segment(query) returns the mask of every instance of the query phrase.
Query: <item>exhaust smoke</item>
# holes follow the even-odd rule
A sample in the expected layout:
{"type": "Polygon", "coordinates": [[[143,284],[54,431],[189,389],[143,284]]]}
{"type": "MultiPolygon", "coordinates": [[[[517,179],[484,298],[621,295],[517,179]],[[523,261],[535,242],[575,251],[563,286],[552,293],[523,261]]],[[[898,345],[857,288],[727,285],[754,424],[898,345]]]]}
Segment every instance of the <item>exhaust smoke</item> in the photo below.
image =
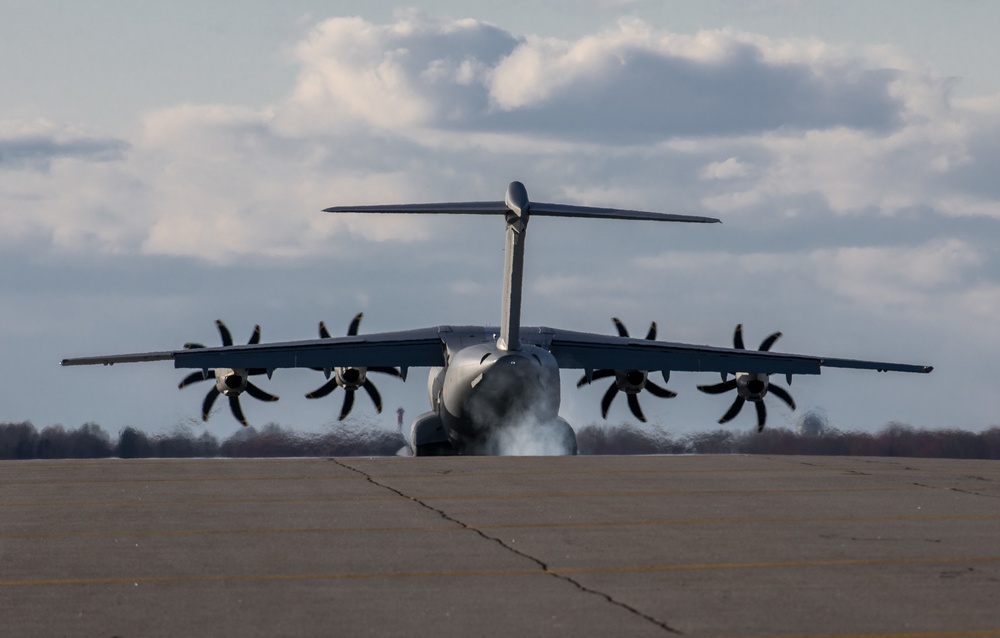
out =
{"type": "Polygon", "coordinates": [[[575,433],[566,421],[558,417],[559,399],[559,377],[532,359],[517,354],[501,358],[483,374],[482,378],[464,403],[464,413],[475,425],[477,442],[468,449],[469,453],[509,456],[536,456],[575,455],[577,450],[575,433]]]}

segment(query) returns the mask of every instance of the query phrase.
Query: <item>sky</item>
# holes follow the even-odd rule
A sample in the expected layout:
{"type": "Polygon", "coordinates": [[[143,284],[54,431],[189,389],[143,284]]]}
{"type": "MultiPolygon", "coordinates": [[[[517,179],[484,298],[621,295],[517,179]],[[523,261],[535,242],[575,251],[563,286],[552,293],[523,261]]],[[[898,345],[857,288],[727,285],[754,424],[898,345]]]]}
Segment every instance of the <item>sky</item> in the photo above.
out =
{"type": "MultiPolygon", "coordinates": [[[[804,414],[817,414],[842,430],[876,431],[891,421],[919,427],[979,430],[1000,424],[995,367],[1000,355],[1000,72],[993,26],[1000,23],[1000,4],[985,1],[841,0],[459,2],[436,0],[417,5],[344,1],[61,2],[0,0],[0,379],[0,421],[72,427],[93,421],[114,434],[128,425],[159,433],[180,425],[227,436],[239,428],[221,400],[206,425],[199,418],[207,383],[177,390],[183,372],[163,363],[61,369],[64,357],[174,349],[189,341],[216,344],[215,319],[224,320],[240,343],[260,324],[265,342],[315,337],[320,319],[336,334],[363,310],[362,333],[444,325],[496,325],[500,317],[503,223],[490,218],[337,216],[320,212],[332,205],[502,199],[508,181],[523,181],[532,200],[716,216],[722,225],[693,225],[545,218],[533,219],[528,238],[522,323],[614,334],[614,315],[640,337],[655,320],[662,340],[728,346],[739,322],[751,347],[780,329],[775,351],[934,365],[930,376],[837,370],[792,379],[796,413],[771,400],[769,425],[793,428],[804,414]]],[[[302,396],[325,382],[317,371],[283,370],[257,384],[282,398],[268,405],[244,396],[243,409],[254,426],[272,422],[310,432],[336,428],[342,393],[315,401],[302,396]]],[[[651,426],[682,434],[715,429],[732,398],[702,395],[695,386],[717,382],[715,374],[674,373],[667,385],[678,398],[639,397],[651,426]]],[[[425,370],[411,370],[408,382],[373,376],[386,402],[382,416],[360,395],[350,419],[394,429],[396,406],[412,418],[427,409],[425,370]]],[[[562,414],[576,426],[602,422],[598,406],[607,382],[577,391],[578,371],[563,373],[562,414]]],[[[609,423],[633,421],[623,398],[611,408],[609,423]]],[[[755,428],[753,410],[746,410],[726,428],[755,428]]]]}

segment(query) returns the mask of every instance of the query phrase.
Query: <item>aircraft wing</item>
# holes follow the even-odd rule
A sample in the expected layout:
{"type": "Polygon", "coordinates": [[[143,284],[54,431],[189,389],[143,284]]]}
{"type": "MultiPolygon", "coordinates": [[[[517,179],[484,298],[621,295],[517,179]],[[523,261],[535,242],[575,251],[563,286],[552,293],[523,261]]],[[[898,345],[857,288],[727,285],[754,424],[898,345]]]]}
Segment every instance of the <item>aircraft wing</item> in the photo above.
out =
{"type": "Polygon", "coordinates": [[[68,366],[173,360],[175,368],[209,369],[214,368],[259,368],[271,371],[280,368],[315,368],[326,369],[342,366],[373,367],[380,366],[408,368],[442,366],[445,362],[444,348],[438,327],[397,332],[377,333],[325,339],[216,347],[64,359],[61,365],[68,366]]]}
{"type": "MultiPolygon", "coordinates": [[[[443,366],[446,362],[446,346],[461,346],[463,339],[478,343],[495,340],[498,328],[440,326],[412,330],[309,340],[63,359],[62,366],[70,366],[172,360],[175,368],[209,369],[214,368],[256,368],[270,371],[281,368],[330,368],[343,366],[368,367],[382,366],[406,368],[443,366]]],[[[526,328],[521,329],[521,340],[550,350],[560,367],[589,370],[604,369],[631,369],[651,371],[702,371],[734,373],[740,371],[773,374],[819,374],[821,367],[832,367],[922,373],[931,372],[930,366],[745,350],[629,338],[548,328],[526,328]]]]}
{"type": "MultiPolygon", "coordinates": [[[[821,367],[832,367],[920,373],[929,373],[933,367],[927,366],[876,361],[858,360],[724,348],[601,335],[548,328],[537,328],[538,332],[536,339],[544,342],[562,368],[575,368],[587,370],[606,369],[660,371],[751,372],[773,374],[820,374],[821,367]]],[[[531,341],[533,337],[522,334],[522,338],[531,341]]]]}

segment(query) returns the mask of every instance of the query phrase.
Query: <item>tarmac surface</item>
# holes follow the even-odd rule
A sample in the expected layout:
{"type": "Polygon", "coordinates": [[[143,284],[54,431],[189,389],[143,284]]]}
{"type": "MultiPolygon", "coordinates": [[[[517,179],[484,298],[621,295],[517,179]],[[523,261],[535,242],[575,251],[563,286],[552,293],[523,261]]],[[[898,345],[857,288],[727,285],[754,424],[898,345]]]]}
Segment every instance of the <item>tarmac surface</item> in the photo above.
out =
{"type": "Polygon", "coordinates": [[[243,460],[30,461],[0,463],[0,636],[11,636],[463,636],[800,636],[903,637],[1000,636],[1000,462],[824,457],[662,456],[656,457],[494,458],[366,458],[243,460]]]}

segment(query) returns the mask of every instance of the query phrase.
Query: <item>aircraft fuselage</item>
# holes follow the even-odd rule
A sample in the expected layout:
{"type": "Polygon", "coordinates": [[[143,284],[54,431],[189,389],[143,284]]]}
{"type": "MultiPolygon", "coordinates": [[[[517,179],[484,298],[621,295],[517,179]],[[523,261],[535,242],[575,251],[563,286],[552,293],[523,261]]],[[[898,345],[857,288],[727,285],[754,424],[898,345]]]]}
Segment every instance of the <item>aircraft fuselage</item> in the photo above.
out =
{"type": "MultiPolygon", "coordinates": [[[[464,454],[532,453],[532,449],[520,449],[525,441],[542,441],[537,453],[573,454],[576,450],[575,436],[568,424],[558,416],[560,401],[560,380],[558,364],[552,354],[543,348],[525,342],[518,350],[504,350],[491,340],[462,346],[453,351],[449,347],[447,367],[431,369],[428,386],[430,403],[453,450],[464,454]]],[[[414,432],[414,451],[419,454],[419,436],[414,432]]]]}

